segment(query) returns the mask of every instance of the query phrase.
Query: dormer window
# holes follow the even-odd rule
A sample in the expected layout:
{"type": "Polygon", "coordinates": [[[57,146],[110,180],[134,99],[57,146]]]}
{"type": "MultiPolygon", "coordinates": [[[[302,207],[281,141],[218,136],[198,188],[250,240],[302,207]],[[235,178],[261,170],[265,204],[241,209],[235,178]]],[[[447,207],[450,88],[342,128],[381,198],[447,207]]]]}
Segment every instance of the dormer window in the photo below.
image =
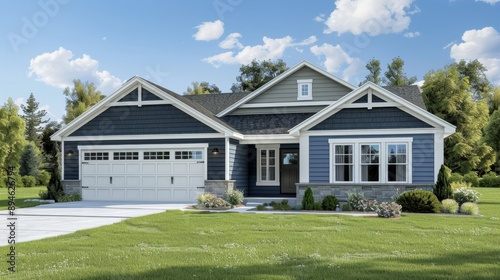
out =
{"type": "Polygon", "coordinates": [[[297,80],[298,88],[298,95],[297,100],[312,100],[312,86],[313,80],[311,79],[305,79],[303,80],[297,80]]]}

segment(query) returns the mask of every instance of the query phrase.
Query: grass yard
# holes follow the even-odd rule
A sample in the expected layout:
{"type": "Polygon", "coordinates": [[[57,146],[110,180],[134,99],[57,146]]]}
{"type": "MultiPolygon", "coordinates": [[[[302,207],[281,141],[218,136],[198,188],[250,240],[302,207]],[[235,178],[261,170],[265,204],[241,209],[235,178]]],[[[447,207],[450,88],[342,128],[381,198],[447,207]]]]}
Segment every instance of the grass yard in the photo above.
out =
{"type": "MultiPolygon", "coordinates": [[[[38,187],[26,188],[16,188],[16,193],[15,198],[16,208],[31,207],[42,204],[39,202],[24,202],[25,199],[34,198],[39,198],[39,192],[47,190],[47,188],[43,186],[38,187]]],[[[0,210],[6,210],[8,207],[8,188],[0,188],[0,210]]]]}
{"type": "MultiPolygon", "coordinates": [[[[185,212],[175,211],[127,220],[121,223],[40,241],[21,243],[16,246],[18,271],[13,276],[18,279],[251,279],[500,279],[500,189],[478,189],[482,194],[482,201],[479,206],[483,217],[405,214],[399,219],[386,219],[370,217],[354,217],[334,215],[294,215],[185,212]]],[[[0,273],[5,278],[7,274],[7,262],[2,262],[4,267],[0,273]]],[[[1,247],[0,252],[8,253],[7,247],[1,247]]]]}

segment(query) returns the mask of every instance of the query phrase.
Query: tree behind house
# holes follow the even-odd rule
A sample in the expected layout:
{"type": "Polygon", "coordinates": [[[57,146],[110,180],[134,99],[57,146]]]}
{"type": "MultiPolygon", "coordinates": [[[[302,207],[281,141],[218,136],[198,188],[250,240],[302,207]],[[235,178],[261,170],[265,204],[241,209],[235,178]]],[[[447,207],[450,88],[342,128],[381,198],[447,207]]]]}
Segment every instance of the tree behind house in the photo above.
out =
{"type": "Polygon", "coordinates": [[[23,151],[21,155],[19,172],[21,176],[30,176],[37,177],[39,172],[39,165],[40,161],[39,156],[37,153],[35,144],[31,143],[26,144],[23,151]]]}
{"type": "Polygon", "coordinates": [[[270,60],[264,60],[260,62],[254,59],[250,64],[246,65],[242,65],[240,68],[240,75],[236,77],[237,83],[232,85],[231,90],[234,92],[250,92],[254,91],[260,87],[284,72],[288,69],[285,62],[280,59],[274,62],[270,60]]]}
{"type": "Polygon", "coordinates": [[[404,60],[399,57],[397,57],[392,60],[391,64],[388,64],[387,69],[386,73],[385,71],[385,76],[387,80],[384,81],[387,86],[406,86],[411,85],[417,81],[416,76],[408,77],[404,71],[404,60]]]}
{"type": "Polygon", "coordinates": [[[27,140],[37,144],[39,143],[39,133],[44,129],[40,126],[46,123],[50,120],[44,120],[45,115],[48,113],[44,110],[39,109],[39,102],[37,102],[32,92],[27,100],[26,105],[20,105],[23,112],[23,118],[26,124],[26,128],[25,135],[27,140]]]}
{"type": "Polygon", "coordinates": [[[74,86],[71,90],[68,86],[63,93],[66,97],[66,115],[62,118],[66,124],[70,122],[77,117],[89,109],[103,99],[105,96],[101,94],[101,92],[97,90],[94,84],[89,82],[82,83],[79,79],[73,81],[74,86]]]}
{"type": "Polygon", "coordinates": [[[192,88],[190,87],[187,88],[186,92],[184,92],[185,95],[189,95],[208,94],[220,94],[221,92],[219,88],[214,84],[211,85],[207,82],[200,82],[202,83],[196,82],[192,82],[192,88]]]}
{"type": "Polygon", "coordinates": [[[5,104],[0,110],[0,168],[4,170],[10,166],[18,167],[20,156],[26,142],[25,137],[25,123],[18,113],[19,109],[10,97],[5,104]]]}

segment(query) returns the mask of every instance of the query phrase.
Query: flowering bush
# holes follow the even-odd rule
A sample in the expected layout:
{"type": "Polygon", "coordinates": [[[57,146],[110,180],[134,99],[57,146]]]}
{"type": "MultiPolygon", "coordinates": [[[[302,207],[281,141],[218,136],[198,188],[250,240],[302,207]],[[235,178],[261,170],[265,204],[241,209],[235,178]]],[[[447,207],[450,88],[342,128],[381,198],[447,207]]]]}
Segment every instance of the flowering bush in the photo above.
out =
{"type": "Polygon", "coordinates": [[[464,202],[460,207],[460,213],[468,215],[477,215],[479,214],[479,210],[477,205],[476,203],[468,202],[464,202]]]}
{"type": "Polygon", "coordinates": [[[475,203],[479,201],[479,196],[480,196],[479,192],[476,191],[472,189],[464,188],[459,188],[453,192],[453,196],[454,200],[458,202],[460,206],[461,205],[467,202],[471,202],[475,203]]]}
{"type": "Polygon", "coordinates": [[[208,193],[201,193],[203,194],[199,194],[197,199],[198,201],[198,205],[205,208],[221,208],[230,206],[230,204],[226,201],[212,194],[208,193]]]}
{"type": "Polygon", "coordinates": [[[455,200],[451,199],[446,199],[441,202],[442,203],[441,208],[442,212],[445,213],[455,214],[457,213],[459,209],[459,205],[458,204],[455,200]]]}
{"type": "Polygon", "coordinates": [[[402,206],[394,202],[384,202],[376,206],[376,211],[379,217],[391,218],[392,217],[397,218],[395,217],[400,217],[401,213],[402,206]]]}
{"type": "Polygon", "coordinates": [[[229,190],[224,193],[223,198],[225,200],[230,204],[234,206],[235,205],[239,205],[243,203],[244,197],[244,196],[243,192],[237,189],[231,189],[233,190],[229,190]]]}
{"type": "Polygon", "coordinates": [[[365,200],[364,195],[363,193],[353,192],[355,193],[349,192],[347,197],[347,201],[349,206],[351,210],[356,211],[363,211],[360,201],[365,200]]]}

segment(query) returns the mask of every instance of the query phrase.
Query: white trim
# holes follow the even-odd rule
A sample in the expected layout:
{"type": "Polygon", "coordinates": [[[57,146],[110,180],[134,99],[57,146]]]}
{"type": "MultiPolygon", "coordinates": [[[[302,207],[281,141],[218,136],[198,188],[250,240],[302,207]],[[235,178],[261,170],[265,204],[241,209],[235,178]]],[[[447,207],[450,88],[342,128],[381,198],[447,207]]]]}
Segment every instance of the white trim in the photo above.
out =
{"type": "Polygon", "coordinates": [[[444,140],[443,133],[436,133],[434,137],[434,182],[437,182],[437,179],[440,168],[443,163],[444,165],[444,140]]]}
{"type": "Polygon", "coordinates": [[[309,136],[305,135],[301,135],[300,137],[299,152],[299,181],[302,182],[309,182],[309,136]]]}
{"type": "Polygon", "coordinates": [[[134,135],[115,135],[93,136],[71,136],[61,138],[65,141],[96,141],[119,140],[146,140],[169,139],[200,139],[217,138],[221,138],[225,136],[219,133],[195,133],[193,134],[156,134],[134,135]]]}
{"type": "Polygon", "coordinates": [[[142,86],[139,82],[138,89],[138,104],[139,102],[138,106],[141,107],[142,105],[142,86]]]}
{"type": "Polygon", "coordinates": [[[119,102],[113,102],[108,105],[108,107],[130,106],[136,106],[140,107],[150,105],[166,105],[171,104],[173,103],[163,100],[153,100],[149,101],[145,101],[139,102],[135,101],[119,102]]]}
{"type": "Polygon", "coordinates": [[[180,149],[193,148],[193,149],[197,148],[201,149],[204,148],[208,148],[209,144],[207,143],[196,143],[192,144],[148,144],[126,145],[78,145],[78,150],[85,150],[89,151],[96,150],[111,150],[109,151],[118,150],[138,150],[161,149],[180,149]]]}
{"type": "Polygon", "coordinates": [[[296,137],[291,136],[287,134],[265,134],[263,135],[244,135],[243,140],[240,140],[240,144],[286,144],[299,143],[299,139],[296,137]]]}
{"type": "Polygon", "coordinates": [[[64,157],[65,159],[65,153],[66,153],[64,149],[65,149],[65,145],[63,140],[61,143],[61,174],[62,181],[63,179],[64,181],[65,176],[64,178],[65,173],[64,171],[65,167],[64,169],[65,160],[64,157]]]}
{"type": "Polygon", "coordinates": [[[228,137],[226,137],[225,140],[225,180],[230,180],[230,172],[229,168],[230,162],[230,142],[228,137]]]}
{"type": "Polygon", "coordinates": [[[343,80],[320,68],[306,61],[303,61],[289,69],[275,78],[259,88],[247,96],[243,98],[229,107],[217,114],[217,117],[222,117],[233,111],[265,91],[304,67],[308,67],[313,70],[334,81],[352,90],[356,88],[355,86],[343,80]]]}
{"type": "Polygon", "coordinates": [[[329,183],[348,183],[381,184],[412,184],[413,158],[413,151],[412,149],[413,137],[404,137],[402,138],[348,138],[342,139],[338,138],[332,139],[328,139],[330,153],[329,162],[329,183]],[[387,167],[388,163],[387,156],[387,148],[389,144],[403,144],[407,145],[406,181],[387,181],[387,167]],[[334,149],[334,145],[353,145],[353,181],[346,182],[342,181],[335,181],[334,167],[333,163],[334,149]],[[361,149],[362,144],[379,144],[379,181],[375,182],[369,181],[361,181],[361,163],[360,161],[361,149]]]}
{"type": "Polygon", "coordinates": [[[374,108],[393,107],[402,107],[402,105],[392,102],[377,102],[373,103],[352,103],[348,104],[342,108],[365,108],[370,109],[374,108]]]}
{"type": "Polygon", "coordinates": [[[455,132],[456,127],[453,125],[400,97],[381,87],[371,82],[367,82],[361,86],[341,98],[336,102],[320,111],[316,114],[289,130],[290,135],[297,135],[302,131],[307,130],[336,113],[365,94],[374,92],[383,97],[379,97],[389,102],[393,102],[402,105],[400,109],[425,122],[434,127],[441,128],[445,131],[445,137],[455,132]]]}
{"type": "Polygon", "coordinates": [[[418,129],[373,129],[351,130],[334,130],[314,131],[312,130],[303,132],[299,135],[314,136],[341,136],[350,135],[354,136],[359,135],[381,135],[400,134],[398,135],[405,134],[435,134],[443,131],[435,128],[420,128],[418,129]]]}
{"type": "Polygon", "coordinates": [[[269,103],[258,103],[244,104],[239,107],[240,108],[262,108],[281,107],[297,107],[318,106],[328,106],[336,102],[334,101],[302,101],[300,102],[291,102],[269,103]]]}
{"type": "Polygon", "coordinates": [[[312,90],[313,79],[300,79],[302,80],[297,80],[297,85],[298,91],[297,100],[311,100],[313,99],[312,90]],[[302,86],[307,86],[307,95],[302,95],[302,86]]]}
{"type": "Polygon", "coordinates": [[[279,186],[280,184],[280,157],[281,159],[280,152],[280,146],[279,144],[277,145],[256,145],[257,155],[257,162],[256,167],[257,171],[256,173],[257,175],[256,186],[279,186]],[[262,181],[261,178],[261,150],[274,150],[275,152],[275,165],[274,163],[275,171],[275,180],[271,181],[270,180],[262,181]]]}

